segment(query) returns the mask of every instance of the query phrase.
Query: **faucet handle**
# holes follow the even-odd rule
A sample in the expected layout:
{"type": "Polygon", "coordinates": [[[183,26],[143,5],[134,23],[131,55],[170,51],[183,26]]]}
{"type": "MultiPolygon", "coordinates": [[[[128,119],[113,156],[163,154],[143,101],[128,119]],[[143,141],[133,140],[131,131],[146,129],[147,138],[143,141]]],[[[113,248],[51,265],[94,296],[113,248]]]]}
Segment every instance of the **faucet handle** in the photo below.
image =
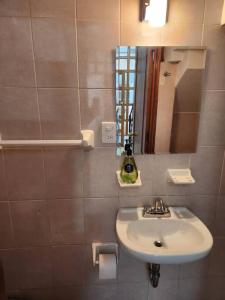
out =
{"type": "Polygon", "coordinates": [[[161,199],[160,200],[163,210],[164,213],[168,213],[169,211],[169,209],[167,203],[161,199]]]}
{"type": "Polygon", "coordinates": [[[161,198],[158,198],[154,199],[153,205],[153,208],[155,212],[155,213],[159,213],[163,214],[168,212],[169,210],[167,205],[165,201],[164,202],[161,198]]]}
{"type": "Polygon", "coordinates": [[[154,213],[161,212],[163,207],[163,203],[161,199],[159,198],[155,198],[153,201],[153,205],[152,209],[156,212],[154,213]]]}

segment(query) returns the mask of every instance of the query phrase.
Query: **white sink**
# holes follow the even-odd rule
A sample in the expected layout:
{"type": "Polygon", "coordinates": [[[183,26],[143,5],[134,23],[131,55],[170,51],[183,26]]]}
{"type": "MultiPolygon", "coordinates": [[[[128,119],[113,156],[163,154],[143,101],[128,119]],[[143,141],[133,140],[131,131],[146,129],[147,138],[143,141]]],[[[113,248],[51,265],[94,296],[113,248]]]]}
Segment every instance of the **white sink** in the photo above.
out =
{"type": "Polygon", "coordinates": [[[211,234],[207,228],[198,217],[195,216],[191,211],[184,207],[169,207],[172,216],[168,218],[159,218],[155,217],[151,218],[143,218],[143,208],[128,208],[120,209],[117,216],[116,226],[117,234],[121,243],[132,255],[145,262],[159,264],[177,264],[195,261],[204,257],[208,254],[212,247],[213,243],[213,239],[211,234]],[[157,241],[161,243],[160,247],[158,247],[153,243],[157,241]]]}

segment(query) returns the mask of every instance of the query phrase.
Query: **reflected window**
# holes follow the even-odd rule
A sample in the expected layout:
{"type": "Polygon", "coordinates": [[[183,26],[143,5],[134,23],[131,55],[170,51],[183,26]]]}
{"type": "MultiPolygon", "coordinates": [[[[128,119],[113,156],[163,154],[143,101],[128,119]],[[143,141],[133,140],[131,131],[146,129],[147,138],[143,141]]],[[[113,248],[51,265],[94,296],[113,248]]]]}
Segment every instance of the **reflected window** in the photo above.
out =
{"type": "Polygon", "coordinates": [[[134,111],[135,97],[136,75],[136,66],[137,52],[136,47],[128,46],[122,46],[116,48],[116,107],[117,129],[117,154],[120,155],[124,152],[124,147],[126,143],[130,144],[132,148],[134,141],[134,111]]]}

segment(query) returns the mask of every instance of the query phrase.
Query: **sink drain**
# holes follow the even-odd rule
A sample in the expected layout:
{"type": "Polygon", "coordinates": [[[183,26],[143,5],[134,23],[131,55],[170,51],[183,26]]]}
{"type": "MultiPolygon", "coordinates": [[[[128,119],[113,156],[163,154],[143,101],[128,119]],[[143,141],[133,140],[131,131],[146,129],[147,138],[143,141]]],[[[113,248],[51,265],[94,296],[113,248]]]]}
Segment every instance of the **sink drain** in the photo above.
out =
{"type": "Polygon", "coordinates": [[[155,241],[154,244],[156,247],[162,247],[163,246],[161,241],[155,241]]]}

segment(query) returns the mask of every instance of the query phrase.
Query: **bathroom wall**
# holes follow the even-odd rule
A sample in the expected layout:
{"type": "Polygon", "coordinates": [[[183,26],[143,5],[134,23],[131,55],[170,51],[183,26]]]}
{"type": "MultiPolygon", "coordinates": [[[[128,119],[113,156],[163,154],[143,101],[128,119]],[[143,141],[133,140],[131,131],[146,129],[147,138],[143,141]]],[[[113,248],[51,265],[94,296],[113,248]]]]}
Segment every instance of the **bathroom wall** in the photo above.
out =
{"type": "Polygon", "coordinates": [[[80,137],[80,129],[94,128],[96,135],[96,149],[85,154],[82,150],[66,149],[15,149],[0,151],[0,255],[5,271],[7,290],[9,294],[26,295],[36,300],[60,300],[64,299],[89,300],[138,300],[175,300],[225,300],[225,165],[224,161],[225,135],[225,31],[219,24],[223,0],[170,0],[169,23],[161,29],[154,29],[138,21],[138,0],[68,0],[0,0],[0,131],[4,139],[67,139],[80,137]],[[113,50],[117,44],[160,45],[206,45],[209,49],[201,113],[198,149],[196,154],[188,155],[136,156],[137,163],[142,173],[143,187],[131,191],[119,189],[115,177],[115,172],[119,165],[114,146],[101,145],[100,122],[114,120],[114,110],[112,62],[113,50]],[[160,195],[170,204],[187,205],[209,226],[216,240],[210,257],[196,263],[179,266],[162,266],[159,289],[154,289],[150,286],[145,265],[131,257],[121,249],[117,281],[98,281],[97,270],[92,268],[91,241],[115,241],[115,218],[118,207],[135,206],[150,202],[154,195],[160,195]],[[166,181],[166,171],[168,167],[191,167],[197,183],[190,187],[171,187],[166,181]]]}
{"type": "Polygon", "coordinates": [[[196,152],[196,148],[198,139],[198,133],[200,113],[201,99],[201,94],[202,92],[200,88],[202,84],[202,79],[204,72],[202,69],[187,69],[182,76],[176,86],[175,100],[174,104],[172,134],[171,145],[171,149],[172,153],[187,153],[196,152]]]}

